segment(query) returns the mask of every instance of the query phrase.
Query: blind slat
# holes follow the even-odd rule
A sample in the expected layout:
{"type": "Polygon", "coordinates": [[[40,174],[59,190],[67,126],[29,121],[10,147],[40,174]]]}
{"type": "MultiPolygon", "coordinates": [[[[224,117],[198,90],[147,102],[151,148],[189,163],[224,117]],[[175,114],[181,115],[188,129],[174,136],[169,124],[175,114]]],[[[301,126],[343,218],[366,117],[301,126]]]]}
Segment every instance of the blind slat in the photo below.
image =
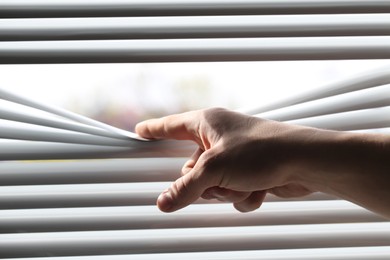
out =
{"type": "Polygon", "coordinates": [[[21,186],[2,186],[0,192],[0,209],[33,208],[62,207],[77,207],[100,206],[105,206],[110,205],[114,206],[129,205],[154,205],[160,192],[169,187],[170,183],[161,183],[146,182],[142,183],[122,183],[100,184],[84,184],[62,185],[43,185],[21,186]]]}
{"type": "MultiPolygon", "coordinates": [[[[63,143],[38,142],[34,141],[11,140],[0,140],[2,149],[0,151],[0,160],[39,160],[62,159],[80,159],[95,158],[130,157],[133,151],[133,148],[127,147],[116,147],[92,145],[71,144],[63,143]]],[[[144,156],[149,155],[146,152],[144,156]]]]}
{"type": "Polygon", "coordinates": [[[203,259],[208,260],[253,260],[257,259],[266,260],[291,260],[291,256],[297,259],[308,260],[314,259],[319,260],[388,260],[388,256],[390,251],[390,246],[368,247],[354,247],[350,248],[346,247],[310,249],[295,249],[273,250],[255,250],[233,251],[211,252],[172,253],[152,254],[111,255],[91,256],[60,257],[28,258],[11,258],[14,260],[92,260],[126,260],[130,259],[135,260],[153,260],[157,259],[166,260],[180,260],[184,259],[193,260],[203,259]]]}
{"type": "Polygon", "coordinates": [[[299,119],[303,118],[324,115],[359,110],[379,107],[390,106],[390,85],[381,86],[357,91],[356,91],[330,97],[307,102],[259,114],[260,117],[282,121],[299,119]]]}
{"type": "Polygon", "coordinates": [[[390,127],[390,107],[388,106],[386,107],[374,108],[340,113],[320,116],[287,121],[288,123],[308,126],[327,129],[344,131],[368,129],[373,128],[390,127]]]}
{"type": "Polygon", "coordinates": [[[187,142],[169,141],[150,144],[154,149],[146,149],[142,150],[131,147],[118,146],[116,147],[109,146],[89,145],[62,143],[41,142],[35,141],[11,140],[0,140],[1,147],[0,154],[0,160],[38,160],[61,159],[88,159],[109,158],[150,157],[177,157],[190,156],[193,152],[195,148],[192,143],[187,142]]]}
{"type": "Polygon", "coordinates": [[[84,160],[33,162],[24,163],[19,161],[13,162],[4,162],[0,163],[0,185],[4,186],[9,185],[27,185],[50,184],[102,183],[125,182],[148,182],[171,181],[179,177],[181,168],[188,158],[138,158],[136,159],[117,159],[95,160],[84,160]]]}
{"type": "Polygon", "coordinates": [[[127,62],[179,62],[202,61],[226,61],[281,60],[304,60],[377,59],[385,59],[390,58],[390,36],[357,37],[319,37],[297,38],[274,38],[216,39],[144,40],[106,40],[84,41],[66,41],[0,42],[0,63],[4,64],[33,63],[88,63],[127,62]]]}
{"type": "Polygon", "coordinates": [[[84,255],[109,254],[174,252],[238,250],[311,248],[359,246],[389,246],[390,223],[360,223],[356,224],[320,224],[298,225],[262,226],[185,229],[162,229],[140,230],[69,232],[13,234],[0,234],[0,248],[3,257],[18,257],[52,255],[84,255]]]}
{"type": "Polygon", "coordinates": [[[332,201],[265,202],[260,210],[245,214],[238,213],[230,204],[200,204],[192,205],[178,212],[171,214],[163,214],[154,206],[146,206],[87,208],[34,209],[20,210],[2,210],[0,217],[0,229],[2,233],[15,232],[44,232],[100,230],[133,229],[206,227],[272,225],[301,224],[371,222],[386,221],[377,215],[346,201],[333,200],[332,201]]]}
{"type": "Polygon", "coordinates": [[[91,1],[85,0],[59,0],[55,1],[41,0],[3,0],[0,4],[0,17],[73,17],[77,16],[81,17],[96,16],[100,17],[105,16],[149,16],[172,15],[199,15],[222,14],[285,14],[334,13],[381,13],[390,11],[390,3],[386,0],[372,0],[368,1],[356,0],[320,0],[316,1],[310,0],[280,0],[276,1],[268,0],[245,0],[241,1],[229,0],[205,0],[201,1],[191,0],[185,2],[173,0],[115,0],[107,2],[96,0],[91,1]]]}
{"type": "Polygon", "coordinates": [[[57,40],[80,40],[103,39],[131,39],[186,38],[218,38],[241,37],[291,37],[314,36],[358,36],[381,35],[390,35],[390,14],[352,14],[347,15],[303,15],[251,16],[216,16],[194,17],[156,17],[86,18],[62,18],[40,19],[0,19],[0,41],[57,40]]]}

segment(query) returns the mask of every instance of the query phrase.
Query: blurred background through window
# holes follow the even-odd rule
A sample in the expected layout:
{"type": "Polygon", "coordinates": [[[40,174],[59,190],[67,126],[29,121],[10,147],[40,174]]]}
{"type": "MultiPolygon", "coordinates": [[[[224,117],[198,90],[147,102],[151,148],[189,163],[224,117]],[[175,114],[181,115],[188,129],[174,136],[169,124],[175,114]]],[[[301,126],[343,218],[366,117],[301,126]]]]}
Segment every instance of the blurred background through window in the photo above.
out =
{"type": "Polygon", "coordinates": [[[265,103],[269,103],[292,94],[321,86],[325,84],[380,67],[390,65],[390,60],[366,60],[350,61],[341,61],[237,62],[195,63],[160,63],[138,64],[59,64],[37,65],[0,65],[0,87],[29,97],[41,102],[62,107],[67,109],[124,129],[133,130],[136,123],[142,120],[191,110],[217,106],[232,109],[256,107],[265,103]]]}

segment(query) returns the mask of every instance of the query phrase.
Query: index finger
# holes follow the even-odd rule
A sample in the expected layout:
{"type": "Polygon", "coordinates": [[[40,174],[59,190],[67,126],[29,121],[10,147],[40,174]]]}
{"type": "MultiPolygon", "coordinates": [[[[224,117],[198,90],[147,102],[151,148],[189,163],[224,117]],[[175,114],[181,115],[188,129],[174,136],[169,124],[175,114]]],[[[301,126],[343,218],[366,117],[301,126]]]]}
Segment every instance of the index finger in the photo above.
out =
{"type": "Polygon", "coordinates": [[[152,119],[141,122],[136,125],[135,130],[137,134],[144,138],[151,139],[165,139],[188,140],[192,140],[198,142],[199,138],[198,129],[199,121],[197,112],[187,112],[187,113],[172,115],[156,119],[152,119]]]}

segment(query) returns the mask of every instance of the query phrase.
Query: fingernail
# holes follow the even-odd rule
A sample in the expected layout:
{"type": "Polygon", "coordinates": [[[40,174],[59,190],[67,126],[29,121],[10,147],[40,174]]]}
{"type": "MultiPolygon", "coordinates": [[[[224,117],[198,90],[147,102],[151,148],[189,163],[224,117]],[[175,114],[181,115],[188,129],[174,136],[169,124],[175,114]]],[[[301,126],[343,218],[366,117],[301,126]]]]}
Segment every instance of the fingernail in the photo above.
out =
{"type": "Polygon", "coordinates": [[[173,206],[173,199],[171,194],[169,190],[167,190],[160,194],[157,200],[158,207],[163,211],[165,212],[170,211],[170,210],[173,206]]]}

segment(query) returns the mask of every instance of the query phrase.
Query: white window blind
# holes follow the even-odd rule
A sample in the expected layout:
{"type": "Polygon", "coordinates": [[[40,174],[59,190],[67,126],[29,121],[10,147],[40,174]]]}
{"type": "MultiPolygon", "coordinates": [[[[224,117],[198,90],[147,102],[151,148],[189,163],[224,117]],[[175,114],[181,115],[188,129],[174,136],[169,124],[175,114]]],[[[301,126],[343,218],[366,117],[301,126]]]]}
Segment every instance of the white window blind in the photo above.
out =
{"type": "MultiPolygon", "coordinates": [[[[23,106],[23,111],[0,106],[0,259],[78,260],[97,259],[366,259],[390,259],[390,222],[354,204],[323,194],[315,194],[294,200],[285,200],[270,195],[260,210],[245,214],[235,212],[230,205],[202,200],[178,212],[167,214],[161,213],[154,205],[158,194],[177,178],[185,158],[194,148],[192,143],[170,141],[154,142],[139,140],[133,134],[56,107],[49,106],[14,93],[0,90],[0,99],[23,106]]],[[[390,1],[339,0],[242,1],[230,0],[178,1],[160,0],[68,1],[6,0],[0,2],[0,64],[57,63],[147,62],[286,60],[377,59],[390,59],[390,1]]],[[[290,97],[241,112],[290,123],[347,131],[374,131],[388,132],[390,125],[390,68],[383,68],[301,93],[292,92],[290,97]]]]}

